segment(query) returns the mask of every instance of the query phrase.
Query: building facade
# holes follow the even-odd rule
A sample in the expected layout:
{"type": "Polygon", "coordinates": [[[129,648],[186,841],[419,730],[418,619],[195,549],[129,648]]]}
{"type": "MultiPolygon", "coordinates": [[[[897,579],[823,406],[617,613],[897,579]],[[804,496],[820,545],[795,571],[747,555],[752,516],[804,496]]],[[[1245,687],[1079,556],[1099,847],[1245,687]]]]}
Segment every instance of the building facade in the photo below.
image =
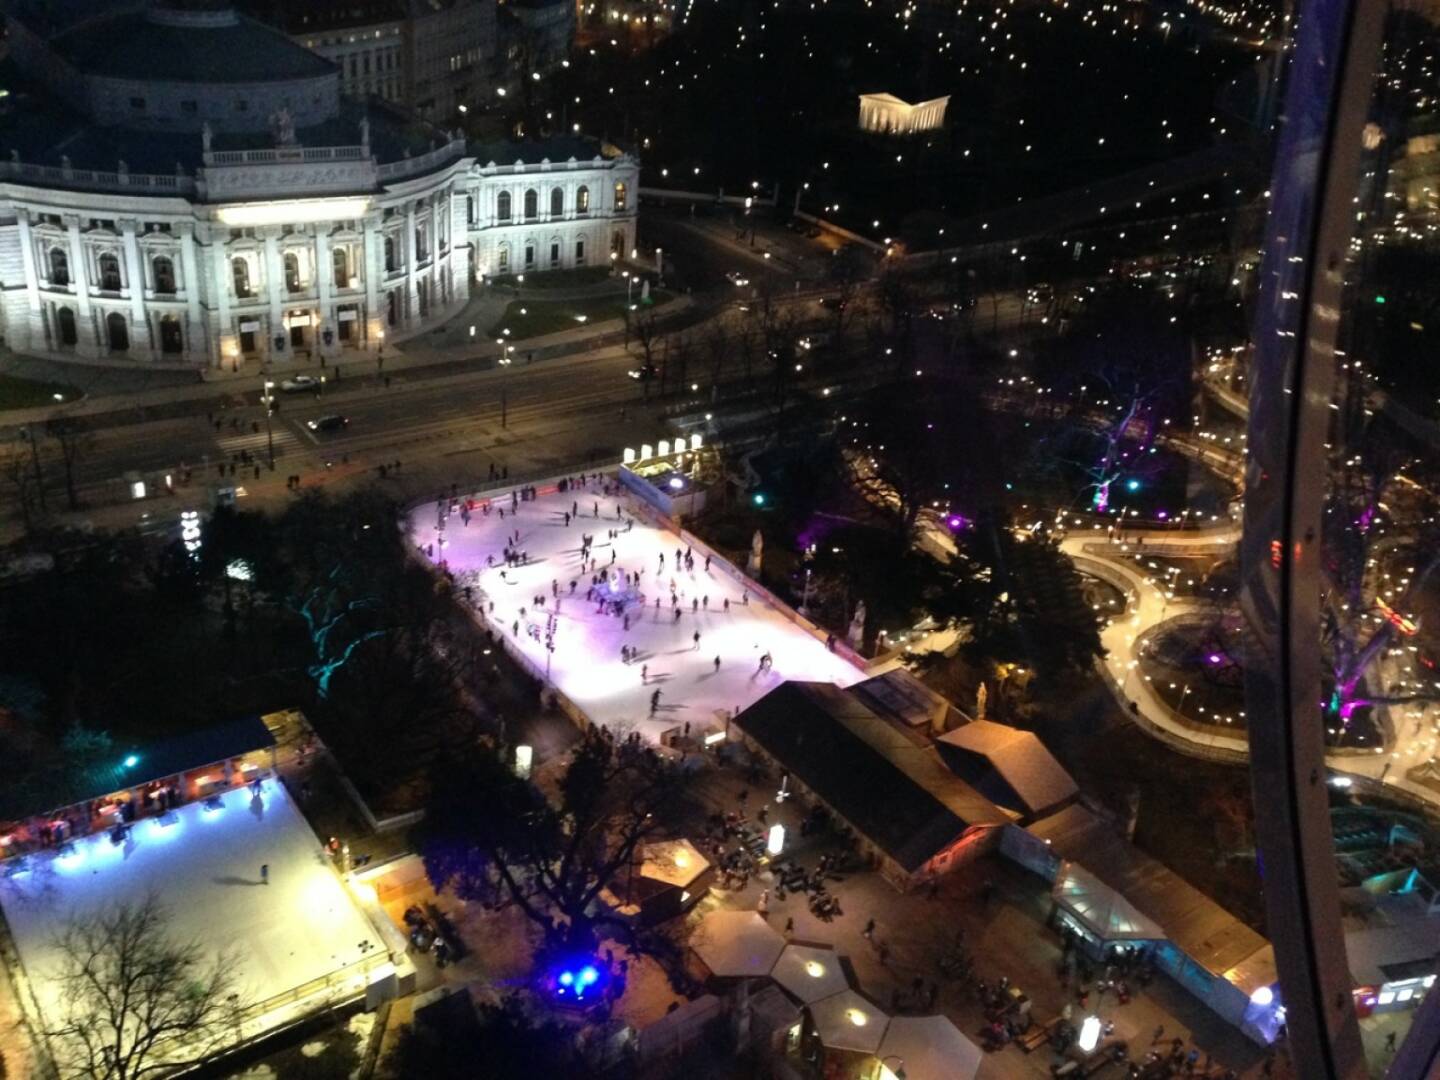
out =
{"type": "Polygon", "coordinates": [[[333,62],[340,71],[341,93],[356,100],[374,94],[409,107],[428,119],[446,123],[456,115],[459,106],[488,100],[494,89],[502,48],[498,39],[497,0],[290,0],[242,0],[247,11],[290,36],[297,43],[333,62]]]}
{"type": "MultiPolygon", "coordinates": [[[[141,80],[131,79],[148,104],[145,119],[124,127],[94,119],[111,111],[67,105],[38,133],[29,109],[0,118],[0,331],[15,351],[146,364],[229,367],[246,360],[285,362],[368,349],[411,335],[454,314],[489,275],[607,263],[634,248],[639,162],[614,146],[580,138],[475,145],[432,128],[416,143],[414,118],[380,106],[342,102],[333,64],[315,77],[313,63],[325,63],[282,36],[250,23],[244,33],[271,33],[273,79],[259,85],[187,83],[178,92],[206,107],[180,111],[158,132],[150,103],[167,97],[141,80]],[[176,163],[171,172],[144,171],[106,154],[145,151],[176,163]],[[297,126],[291,113],[296,74],[305,73],[306,107],[321,110],[313,125],[297,126]],[[240,101],[275,103],[269,116],[234,107],[240,101]]],[[[160,8],[152,16],[201,37],[249,23],[227,9],[160,8]]]]}

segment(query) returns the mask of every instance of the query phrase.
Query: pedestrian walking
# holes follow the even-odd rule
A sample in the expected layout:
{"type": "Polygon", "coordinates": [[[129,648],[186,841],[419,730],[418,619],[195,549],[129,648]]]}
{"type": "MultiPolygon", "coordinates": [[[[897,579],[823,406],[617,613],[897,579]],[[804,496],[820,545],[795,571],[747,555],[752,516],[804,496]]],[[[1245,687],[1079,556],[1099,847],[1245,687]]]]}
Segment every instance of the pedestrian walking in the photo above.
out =
{"type": "Polygon", "coordinates": [[[700,646],[701,635],[699,631],[696,631],[693,635],[693,651],[698,651],[700,646]]]}

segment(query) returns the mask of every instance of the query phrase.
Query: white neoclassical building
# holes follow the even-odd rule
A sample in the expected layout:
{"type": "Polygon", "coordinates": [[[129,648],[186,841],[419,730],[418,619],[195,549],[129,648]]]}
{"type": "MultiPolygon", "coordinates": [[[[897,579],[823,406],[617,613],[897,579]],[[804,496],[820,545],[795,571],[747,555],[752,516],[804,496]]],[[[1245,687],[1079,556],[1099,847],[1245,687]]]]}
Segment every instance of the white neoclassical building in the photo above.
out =
{"type": "Polygon", "coordinates": [[[910,135],[938,129],[943,126],[950,95],[911,104],[889,93],[873,93],[859,95],[859,127],[864,131],[889,135],[910,135]]]}
{"type": "Polygon", "coordinates": [[[335,66],[215,0],[163,0],[147,10],[100,16],[61,28],[29,26],[12,14],[11,40],[20,66],[34,81],[0,118],[0,331],[16,351],[130,362],[225,367],[247,358],[278,362],[382,345],[412,334],[456,312],[489,275],[606,263],[634,248],[639,162],[614,146],[578,137],[476,145],[429,128],[389,105],[342,101],[335,66]],[[234,61],[197,64],[195,55],[234,61]]]}

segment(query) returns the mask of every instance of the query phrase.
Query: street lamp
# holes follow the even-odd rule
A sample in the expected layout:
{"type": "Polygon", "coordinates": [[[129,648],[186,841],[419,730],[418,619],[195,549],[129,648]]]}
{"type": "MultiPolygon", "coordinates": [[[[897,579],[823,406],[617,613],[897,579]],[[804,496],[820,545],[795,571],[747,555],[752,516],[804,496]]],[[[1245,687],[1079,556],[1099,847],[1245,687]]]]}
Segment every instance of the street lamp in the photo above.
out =
{"type": "Polygon", "coordinates": [[[269,468],[272,472],[275,467],[275,461],[272,422],[271,418],[273,410],[273,391],[275,383],[267,378],[264,382],[264,396],[268,457],[269,468]]]}
{"type": "MultiPolygon", "coordinates": [[[[501,350],[497,363],[502,369],[509,366],[512,362],[511,354],[515,351],[514,345],[506,345],[503,338],[498,338],[497,343],[501,350]]],[[[502,378],[500,387],[502,416],[502,428],[508,427],[508,403],[507,386],[502,378]]]]}

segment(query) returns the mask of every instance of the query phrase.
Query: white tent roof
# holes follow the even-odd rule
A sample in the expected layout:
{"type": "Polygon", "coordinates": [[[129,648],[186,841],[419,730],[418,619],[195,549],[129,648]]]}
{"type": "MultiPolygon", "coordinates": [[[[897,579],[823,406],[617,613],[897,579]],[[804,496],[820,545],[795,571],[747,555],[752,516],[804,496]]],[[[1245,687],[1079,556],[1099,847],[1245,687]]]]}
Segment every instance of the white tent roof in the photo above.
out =
{"type": "Polygon", "coordinates": [[[934,1015],[925,1017],[899,1016],[891,1020],[876,1056],[885,1059],[895,1055],[902,1061],[906,1080],[974,1080],[983,1058],[980,1048],[968,1038],[945,1016],[934,1015]]]}
{"type": "Polygon", "coordinates": [[[1142,913],[1120,894],[1076,862],[1064,862],[1053,889],[1054,897],[1104,941],[1131,940],[1163,940],[1167,936],[1161,927],[1142,913]]]}
{"type": "Polygon", "coordinates": [[[987,720],[975,720],[941,736],[939,741],[985,757],[1000,776],[1017,794],[1031,812],[1039,812],[1057,805],[1074,796],[1079,790],[1074,780],[1050,753],[1036,735],[987,720]]]}
{"type": "Polygon", "coordinates": [[[648,844],[641,849],[641,876],[683,889],[687,888],[710,867],[710,862],[687,840],[682,838],[648,844]]]}
{"type": "Polygon", "coordinates": [[[713,975],[720,977],[762,977],[770,973],[785,946],[785,939],[756,912],[716,910],[703,917],[690,939],[690,946],[713,975]]]}
{"type": "Polygon", "coordinates": [[[836,952],[830,947],[791,944],[786,946],[770,976],[794,997],[804,1004],[809,1004],[834,995],[850,988],[836,952]]]}
{"type": "Polygon", "coordinates": [[[891,1018],[857,991],[848,989],[807,1006],[819,1039],[826,1048],[870,1054],[877,1052],[891,1018]]]}

